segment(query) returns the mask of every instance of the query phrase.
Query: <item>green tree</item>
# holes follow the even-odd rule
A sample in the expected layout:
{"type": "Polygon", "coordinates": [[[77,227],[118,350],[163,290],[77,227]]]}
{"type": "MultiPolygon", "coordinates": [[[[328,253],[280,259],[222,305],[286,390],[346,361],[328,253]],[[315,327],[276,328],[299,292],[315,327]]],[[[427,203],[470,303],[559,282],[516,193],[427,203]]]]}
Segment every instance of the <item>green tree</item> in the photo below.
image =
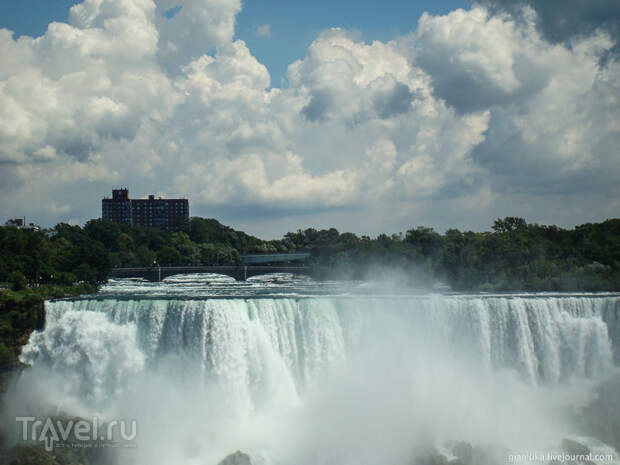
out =
{"type": "Polygon", "coordinates": [[[158,264],[168,266],[173,265],[177,265],[181,264],[181,256],[178,251],[174,247],[170,246],[163,246],[157,253],[157,260],[158,264]]]}
{"type": "Polygon", "coordinates": [[[25,289],[27,285],[27,280],[23,273],[19,271],[12,271],[8,276],[8,280],[11,285],[11,289],[15,291],[19,291],[25,289]]]}
{"type": "Polygon", "coordinates": [[[496,219],[492,227],[492,228],[496,233],[500,234],[513,231],[524,231],[527,229],[527,225],[526,221],[522,218],[518,217],[506,217],[503,219],[496,219]]]}
{"type": "Polygon", "coordinates": [[[89,221],[85,224],[83,232],[92,240],[101,242],[107,250],[118,250],[118,239],[121,233],[121,228],[118,223],[105,219],[94,219],[89,221]]]}

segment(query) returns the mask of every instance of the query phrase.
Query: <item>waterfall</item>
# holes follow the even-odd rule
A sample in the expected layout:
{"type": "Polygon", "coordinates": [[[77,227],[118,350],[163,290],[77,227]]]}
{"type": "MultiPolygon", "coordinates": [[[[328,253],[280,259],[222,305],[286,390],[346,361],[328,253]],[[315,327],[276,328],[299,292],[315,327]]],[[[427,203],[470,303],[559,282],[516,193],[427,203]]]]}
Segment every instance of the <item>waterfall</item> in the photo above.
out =
{"type": "Polygon", "coordinates": [[[97,389],[119,378],[126,378],[144,365],[156,367],[160,359],[176,357],[179,377],[184,371],[201,372],[204,379],[221,382],[251,398],[253,390],[268,389],[273,376],[286,377],[292,389],[304,389],[321,379],[346,360],[348,352],[357,350],[370,339],[382,336],[371,332],[387,321],[396,321],[399,333],[406,331],[411,338],[440,350],[445,349],[474,359],[485,369],[513,369],[531,384],[564,382],[576,377],[598,377],[613,367],[613,344],[618,342],[618,326],[607,326],[619,309],[618,297],[435,297],[424,298],[316,298],[165,300],[94,300],[54,301],[46,303],[47,323],[45,331],[33,335],[22,355],[22,361],[29,364],[45,363],[70,371],[77,363],[86,383],[97,389]]]}
{"type": "MultiPolygon", "coordinates": [[[[33,367],[21,383],[35,385],[37,380],[45,379],[48,387],[37,392],[41,400],[63,411],[115,415],[130,412],[148,426],[142,438],[160,435],[168,416],[184,415],[184,439],[201,430],[199,442],[208,441],[212,448],[199,454],[202,460],[239,449],[267,452],[296,464],[323,463],[313,453],[323,447],[327,463],[367,463],[344,457],[325,434],[333,428],[356,431],[355,435],[368,438],[367,461],[384,460],[389,450],[395,459],[410,453],[410,433],[417,430],[441,439],[517,441],[524,435],[537,440],[559,434],[556,416],[586,394],[579,386],[604,378],[618,362],[620,335],[620,297],[608,295],[574,296],[432,296],[360,296],[273,298],[136,299],[118,298],[63,300],[46,302],[46,329],[32,335],[20,358],[33,367]],[[186,419],[196,415],[202,419],[198,427],[186,419]],[[380,431],[388,426],[393,429],[389,439],[380,431]],[[494,409],[491,419],[484,410],[494,409]]],[[[133,458],[137,463],[182,463],[176,445],[162,451],[133,458]]],[[[346,436],[340,442],[362,448],[357,439],[346,436]]]]}

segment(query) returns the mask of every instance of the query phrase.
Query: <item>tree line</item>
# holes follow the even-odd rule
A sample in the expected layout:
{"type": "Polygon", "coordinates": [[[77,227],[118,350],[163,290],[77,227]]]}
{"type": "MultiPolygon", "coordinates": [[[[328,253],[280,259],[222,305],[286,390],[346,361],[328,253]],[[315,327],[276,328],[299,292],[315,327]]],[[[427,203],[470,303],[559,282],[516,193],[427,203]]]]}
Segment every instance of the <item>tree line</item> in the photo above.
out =
{"type": "Polygon", "coordinates": [[[443,234],[422,226],[409,230],[404,234],[380,235],[373,239],[348,233],[338,234],[336,230],[323,231],[307,230],[287,234],[284,238],[300,247],[309,247],[313,252],[309,262],[318,268],[319,274],[329,278],[346,277],[363,279],[384,274],[388,277],[394,276],[426,289],[441,282],[454,291],[495,292],[529,291],[620,291],[620,219],[581,225],[569,230],[557,227],[526,223],[522,218],[508,217],[495,221],[490,232],[477,232],[449,229],[443,234]]]}
{"type": "Polygon", "coordinates": [[[455,291],[620,291],[620,219],[585,224],[571,229],[527,223],[523,218],[509,217],[495,220],[490,232],[476,232],[451,229],[442,234],[428,227],[420,226],[398,234],[381,234],[373,238],[348,232],[342,233],[333,228],[320,230],[311,228],[288,233],[280,240],[265,241],[221,224],[217,220],[194,217],[171,231],[121,224],[101,219],[90,220],[83,227],[62,223],[49,230],[31,231],[8,227],[0,228],[0,282],[6,282],[16,290],[46,284],[70,286],[80,283],[97,285],[105,281],[112,267],[167,265],[237,265],[244,254],[307,251],[312,253],[306,262],[320,279],[359,279],[395,275],[411,284],[427,287],[442,281],[455,291]]]}

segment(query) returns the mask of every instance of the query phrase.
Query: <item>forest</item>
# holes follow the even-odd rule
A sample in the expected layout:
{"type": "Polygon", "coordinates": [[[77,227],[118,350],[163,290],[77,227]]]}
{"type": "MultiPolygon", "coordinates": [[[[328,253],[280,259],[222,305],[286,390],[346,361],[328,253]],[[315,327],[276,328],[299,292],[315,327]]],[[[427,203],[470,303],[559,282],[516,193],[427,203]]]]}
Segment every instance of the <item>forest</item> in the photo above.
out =
{"type": "Polygon", "coordinates": [[[78,284],[98,285],[105,282],[111,267],[167,265],[240,265],[242,254],[305,251],[313,253],[305,262],[317,279],[367,279],[384,275],[398,275],[404,282],[423,288],[439,283],[456,291],[620,291],[620,219],[581,225],[571,229],[527,223],[523,218],[511,217],[495,220],[490,231],[478,232],[449,229],[442,234],[429,227],[419,226],[402,233],[372,237],[329,229],[318,230],[311,228],[288,233],[280,240],[265,241],[221,224],[217,220],[194,217],[171,231],[122,224],[100,219],[90,220],[83,227],[61,223],[52,229],[35,232],[8,227],[0,228],[0,280],[15,291],[45,285],[72,286],[78,284]]]}

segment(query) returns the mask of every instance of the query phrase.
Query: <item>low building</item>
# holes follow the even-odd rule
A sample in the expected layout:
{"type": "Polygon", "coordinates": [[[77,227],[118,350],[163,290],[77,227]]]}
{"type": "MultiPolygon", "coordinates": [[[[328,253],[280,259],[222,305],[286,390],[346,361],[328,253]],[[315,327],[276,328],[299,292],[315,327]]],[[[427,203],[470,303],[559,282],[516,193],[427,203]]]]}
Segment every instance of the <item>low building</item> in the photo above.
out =
{"type": "Polygon", "coordinates": [[[157,198],[153,195],[149,195],[147,199],[130,199],[128,189],[122,188],[112,190],[112,197],[102,199],[102,218],[121,223],[150,227],[154,227],[165,230],[173,229],[178,225],[179,221],[187,221],[189,218],[189,203],[187,199],[169,199],[157,198]]]}
{"type": "Polygon", "coordinates": [[[24,217],[22,218],[10,219],[5,222],[5,227],[14,227],[19,229],[26,230],[39,231],[40,227],[34,223],[26,224],[26,218],[24,217]]]}

